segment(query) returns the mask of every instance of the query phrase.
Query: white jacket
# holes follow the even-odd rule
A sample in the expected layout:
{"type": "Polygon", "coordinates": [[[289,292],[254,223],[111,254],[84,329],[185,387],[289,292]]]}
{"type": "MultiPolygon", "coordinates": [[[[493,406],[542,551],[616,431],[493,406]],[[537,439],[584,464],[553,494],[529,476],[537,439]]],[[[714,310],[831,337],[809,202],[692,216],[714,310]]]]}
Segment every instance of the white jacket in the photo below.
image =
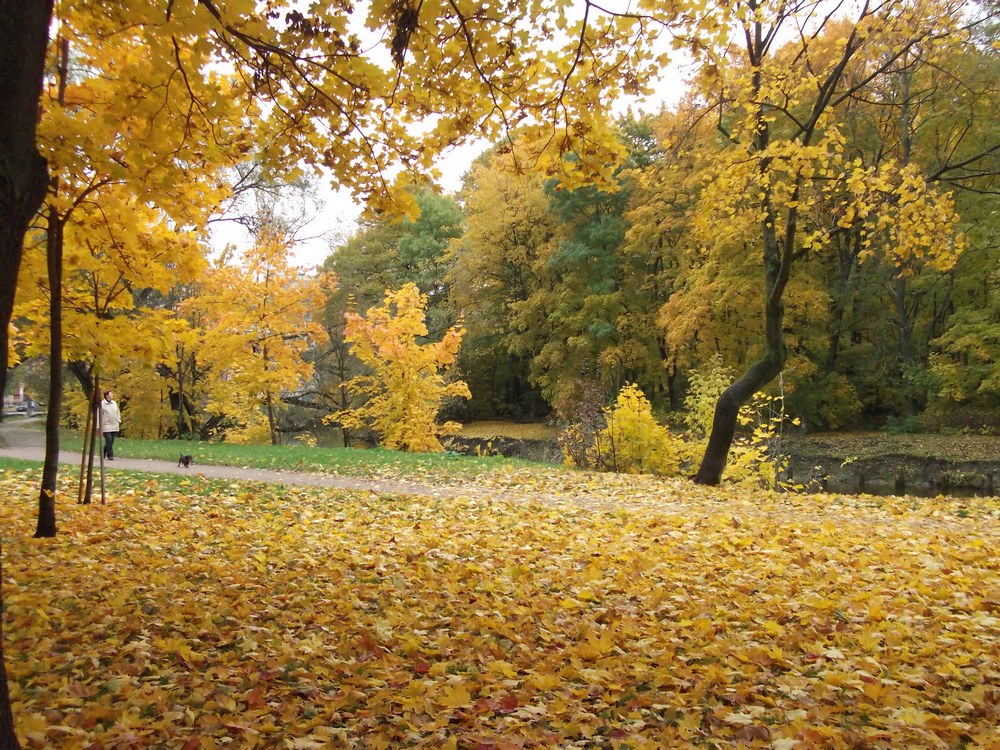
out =
{"type": "Polygon", "coordinates": [[[116,432],[120,431],[121,421],[119,406],[115,401],[110,402],[106,399],[102,399],[100,409],[100,428],[102,432],[116,432]]]}

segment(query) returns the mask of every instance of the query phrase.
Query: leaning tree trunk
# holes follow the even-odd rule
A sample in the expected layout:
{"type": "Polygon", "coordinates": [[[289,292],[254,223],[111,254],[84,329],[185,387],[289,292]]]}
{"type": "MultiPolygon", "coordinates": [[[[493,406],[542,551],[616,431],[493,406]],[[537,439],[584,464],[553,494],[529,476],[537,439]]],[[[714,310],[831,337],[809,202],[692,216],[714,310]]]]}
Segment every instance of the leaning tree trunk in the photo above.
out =
{"type": "MultiPolygon", "coordinates": [[[[746,370],[720,397],[717,403],[709,442],[694,481],[699,484],[716,485],[720,483],[737,426],[739,409],[758,391],[778,376],[784,367],[787,356],[783,333],[784,308],[783,295],[789,272],[789,253],[778,244],[775,215],[769,189],[762,202],[765,216],[762,226],[762,232],[765,279],[765,348],[763,356],[746,370]]],[[[796,215],[793,209],[786,217],[785,244],[794,236],[796,215]]]]}
{"type": "Polygon", "coordinates": [[[783,307],[780,301],[773,308],[769,303],[765,318],[767,346],[764,356],[756,362],[720,396],[716,406],[709,442],[694,481],[699,484],[716,485],[720,483],[737,425],[739,409],[756,393],[780,374],[784,366],[786,355],[781,329],[783,318],[783,307]]]}
{"type": "MultiPolygon", "coordinates": [[[[4,269],[0,277],[0,394],[5,390],[8,366],[9,326],[12,317],[17,279],[27,227],[44,199],[48,184],[48,167],[36,148],[36,129],[53,0],[0,0],[0,268],[4,269]]],[[[4,747],[0,735],[0,750],[4,747]]]]}

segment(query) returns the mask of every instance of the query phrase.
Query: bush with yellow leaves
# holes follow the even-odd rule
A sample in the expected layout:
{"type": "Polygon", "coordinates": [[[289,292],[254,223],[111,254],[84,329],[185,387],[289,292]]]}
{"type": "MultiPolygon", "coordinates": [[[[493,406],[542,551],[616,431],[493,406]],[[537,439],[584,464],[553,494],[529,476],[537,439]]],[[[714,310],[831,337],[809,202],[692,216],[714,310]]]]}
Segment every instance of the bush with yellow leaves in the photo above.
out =
{"type": "Polygon", "coordinates": [[[635,474],[652,474],[662,476],[672,476],[680,473],[682,452],[678,438],[672,435],[667,427],[659,423],[653,414],[650,402],[635,384],[627,384],[620,391],[614,404],[601,410],[599,423],[584,424],[577,422],[566,427],[560,437],[566,464],[599,470],[635,474]]]}
{"type": "Polygon", "coordinates": [[[592,450],[595,466],[616,472],[636,474],[640,473],[664,476],[672,476],[679,473],[681,452],[676,444],[679,440],[672,435],[667,427],[659,423],[653,414],[651,404],[639,388],[633,384],[628,384],[621,389],[613,406],[605,410],[605,427],[597,433],[592,450]]]}
{"type": "MultiPolygon", "coordinates": [[[[676,434],[655,418],[649,401],[636,385],[628,384],[621,389],[614,404],[599,410],[578,410],[577,418],[565,427],[559,438],[566,464],[605,471],[663,476],[678,476],[697,464],[707,445],[716,403],[723,390],[732,382],[733,372],[716,357],[704,372],[693,373],[686,403],[685,434],[676,434]]],[[[758,393],[740,412],[739,421],[742,431],[733,442],[724,476],[725,480],[733,483],[775,488],[788,464],[781,450],[781,438],[784,421],[783,397],[758,393]]]]}

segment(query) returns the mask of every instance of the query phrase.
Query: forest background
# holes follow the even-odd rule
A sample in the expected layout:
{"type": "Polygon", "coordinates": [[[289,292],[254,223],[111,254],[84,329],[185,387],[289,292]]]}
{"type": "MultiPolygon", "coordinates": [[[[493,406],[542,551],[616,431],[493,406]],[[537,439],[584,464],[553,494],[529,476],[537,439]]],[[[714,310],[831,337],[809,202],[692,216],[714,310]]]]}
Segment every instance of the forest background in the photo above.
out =
{"type": "MultiPolygon", "coordinates": [[[[864,95],[833,99],[822,115],[818,145],[804,144],[766,184],[742,169],[739,129],[747,111],[737,91],[749,65],[733,53],[700,67],[677,106],[589,124],[614,136],[614,147],[601,151],[600,179],[586,183],[572,176],[574,165],[594,157],[581,149],[552,161],[533,130],[515,130],[476,160],[456,194],[442,194],[429,182],[409,181],[391,205],[372,205],[354,235],[334,244],[321,269],[303,270],[290,261],[314,181],[297,166],[280,165],[244,118],[268,114],[232,100],[226,71],[184,84],[195,97],[182,106],[140,44],[101,45],[104,19],[87,10],[62,16],[38,126],[54,178],[19,277],[9,390],[22,383],[36,400],[45,400],[52,297],[47,269],[54,235],[63,242],[62,341],[67,370],[74,378],[62,417],[79,426],[97,377],[121,394],[129,436],[222,439],[235,442],[372,442],[379,438],[337,417],[364,405],[349,383],[368,371],[345,338],[345,313],[367,314],[391,290],[417,285],[430,343],[457,327],[465,330],[452,378],[468,383],[469,396],[444,403],[442,418],[585,423],[632,383],[672,425],[691,424],[696,384],[741,373],[764,353],[758,190],[775,192],[780,214],[770,225],[802,236],[783,306],[788,362],[768,390],[783,399],[782,415],[810,430],[870,428],[996,432],[1000,419],[1000,327],[997,177],[1000,167],[1000,139],[995,116],[999,76],[995,8],[984,4],[956,25],[899,50],[855,58],[840,75],[865,83],[864,95]],[[245,225],[251,245],[212,253],[207,228],[222,217],[245,225]],[[211,119],[192,116],[191,101],[212,112],[211,119]]],[[[773,87],[811,76],[798,42],[774,42],[773,87]]],[[[811,40],[819,58],[832,55],[846,28],[831,22],[811,40]]],[[[767,115],[777,137],[794,131],[797,113],[774,105],[767,115]]]]}

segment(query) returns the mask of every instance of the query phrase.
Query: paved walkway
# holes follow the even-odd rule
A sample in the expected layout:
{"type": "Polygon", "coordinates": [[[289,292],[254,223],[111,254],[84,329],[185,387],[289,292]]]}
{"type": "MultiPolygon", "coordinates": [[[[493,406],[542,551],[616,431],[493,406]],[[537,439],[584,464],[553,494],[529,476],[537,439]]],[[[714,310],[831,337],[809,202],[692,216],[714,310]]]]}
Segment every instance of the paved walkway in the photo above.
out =
{"type": "MultiPolygon", "coordinates": [[[[435,485],[379,479],[370,479],[298,472],[214,465],[197,465],[186,468],[170,461],[118,457],[112,462],[105,462],[105,471],[109,473],[124,470],[144,471],[153,473],[203,476],[207,478],[230,479],[300,486],[326,487],[345,490],[365,490],[391,494],[448,497],[476,494],[476,488],[435,485]]],[[[14,417],[0,422],[0,457],[42,462],[44,458],[44,432],[30,426],[30,421],[41,421],[37,417],[32,420],[14,417]]],[[[59,463],[80,467],[82,458],[80,453],[60,450],[59,463]]]]}

